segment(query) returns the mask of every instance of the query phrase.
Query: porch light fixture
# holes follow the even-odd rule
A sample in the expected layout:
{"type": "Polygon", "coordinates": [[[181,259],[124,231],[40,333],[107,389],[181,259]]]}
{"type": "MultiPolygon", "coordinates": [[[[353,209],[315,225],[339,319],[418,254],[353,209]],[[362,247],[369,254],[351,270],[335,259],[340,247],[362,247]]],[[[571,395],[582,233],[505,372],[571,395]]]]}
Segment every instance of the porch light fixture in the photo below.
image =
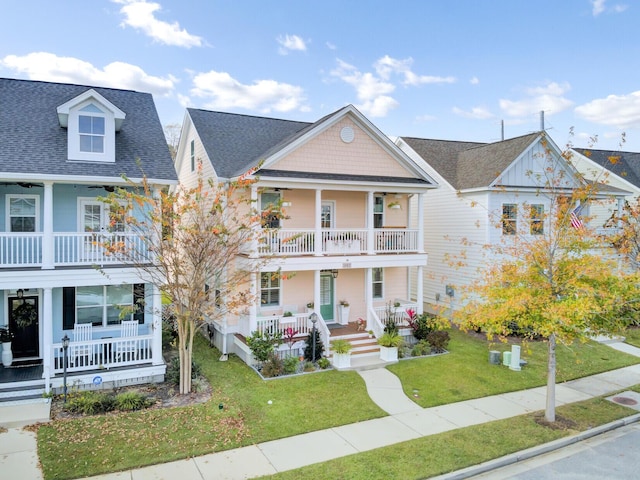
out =
{"type": "Polygon", "coordinates": [[[22,289],[18,289],[17,292],[17,297],[18,299],[22,299],[24,294],[24,290],[22,289]]]}
{"type": "Polygon", "coordinates": [[[67,372],[68,354],[68,350],[70,339],[66,333],[62,339],[63,355],[63,384],[64,402],[66,405],[67,397],[67,372]]]}
{"type": "Polygon", "coordinates": [[[332,269],[331,272],[333,278],[336,279],[338,276],[339,271],[336,269],[332,269]]]}
{"type": "Polygon", "coordinates": [[[312,362],[315,363],[316,351],[316,323],[318,319],[318,317],[317,313],[313,312],[312,312],[309,317],[309,318],[312,323],[312,362]]]}

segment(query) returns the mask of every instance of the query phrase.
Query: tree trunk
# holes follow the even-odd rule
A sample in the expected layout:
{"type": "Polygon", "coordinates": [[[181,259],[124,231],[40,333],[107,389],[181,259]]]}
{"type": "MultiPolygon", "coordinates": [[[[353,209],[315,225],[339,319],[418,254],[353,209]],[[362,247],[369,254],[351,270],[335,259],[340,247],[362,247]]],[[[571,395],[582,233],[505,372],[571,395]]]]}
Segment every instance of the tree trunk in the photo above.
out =
{"type": "Polygon", "coordinates": [[[180,373],[179,394],[189,394],[191,391],[191,376],[193,333],[193,327],[189,319],[179,319],[178,328],[178,346],[180,366],[180,373]]]}
{"type": "Polygon", "coordinates": [[[550,334],[548,342],[548,357],[547,380],[546,405],[545,416],[546,421],[551,422],[555,422],[555,394],[556,372],[556,341],[555,334],[550,334]]]}

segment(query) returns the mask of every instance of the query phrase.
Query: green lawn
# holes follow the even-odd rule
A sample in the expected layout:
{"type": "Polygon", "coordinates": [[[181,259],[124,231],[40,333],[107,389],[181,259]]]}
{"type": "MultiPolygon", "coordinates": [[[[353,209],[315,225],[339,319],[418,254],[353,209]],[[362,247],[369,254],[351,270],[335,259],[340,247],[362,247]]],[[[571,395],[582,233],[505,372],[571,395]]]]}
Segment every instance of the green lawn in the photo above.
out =
{"type": "MultiPolygon", "coordinates": [[[[508,351],[512,346],[498,342],[490,344],[482,338],[472,337],[452,328],[450,332],[451,340],[448,349],[451,353],[440,356],[419,358],[401,362],[388,367],[402,382],[405,393],[422,407],[427,407],[539,386],[546,385],[547,347],[546,342],[530,342],[522,349],[521,358],[529,363],[519,371],[512,371],[508,367],[489,364],[489,350],[508,351]]],[[[630,365],[640,363],[640,358],[618,352],[604,345],[594,342],[583,344],[576,344],[570,347],[557,346],[557,383],[630,365]]]]}
{"type": "MultiPolygon", "coordinates": [[[[209,348],[205,339],[198,338],[194,352],[213,388],[213,395],[208,403],[197,406],[117,414],[51,422],[38,428],[38,451],[46,480],[74,478],[149,465],[234,448],[307,432],[384,416],[384,412],[369,399],[364,382],[356,372],[329,371],[301,376],[265,381],[233,355],[226,363],[218,361],[219,351],[209,348]]],[[[522,354],[531,363],[520,372],[512,372],[506,368],[488,365],[488,343],[454,331],[449,349],[451,353],[439,357],[402,361],[390,369],[400,377],[409,396],[417,389],[419,397],[417,401],[423,406],[445,403],[544,384],[544,353],[535,351],[545,345],[535,345],[532,354],[522,354]]],[[[640,360],[600,345],[585,344],[559,354],[559,381],[595,373],[639,362],[640,360]]],[[[400,458],[414,457],[413,452],[402,452],[400,458]]]]}
{"type": "Polygon", "coordinates": [[[472,426],[397,444],[273,475],[268,477],[275,480],[303,479],[307,480],[342,479],[357,480],[422,479],[454,471],[583,431],[625,417],[635,412],[630,409],[599,398],[557,408],[557,414],[575,423],[569,429],[554,429],[540,425],[533,414],[472,426]]]}
{"type": "Polygon", "coordinates": [[[637,347],[640,348],[640,328],[629,328],[624,334],[625,338],[625,342],[629,344],[637,347]]]}

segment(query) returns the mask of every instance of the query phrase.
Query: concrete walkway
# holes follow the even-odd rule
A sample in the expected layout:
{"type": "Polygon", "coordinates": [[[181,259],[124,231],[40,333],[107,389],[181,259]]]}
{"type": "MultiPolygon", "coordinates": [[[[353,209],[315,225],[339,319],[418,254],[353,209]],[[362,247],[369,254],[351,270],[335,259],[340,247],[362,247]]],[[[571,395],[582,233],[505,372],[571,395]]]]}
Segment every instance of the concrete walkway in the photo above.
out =
{"type": "MultiPolygon", "coordinates": [[[[281,439],[241,448],[119,473],[92,477],[104,480],[154,480],[179,478],[183,480],[244,479],[267,475],[374,449],[455,429],[545,409],[545,386],[429,408],[421,408],[406,397],[397,376],[382,368],[360,372],[370,396],[389,416],[281,439]]],[[[620,391],[640,383],[640,364],[556,385],[556,404],[561,405],[620,391]]],[[[0,472],[8,478],[42,479],[38,468],[33,433],[12,429],[0,435],[0,472]]],[[[457,472],[440,478],[463,478],[484,471],[489,467],[482,465],[475,470],[467,469],[463,477],[457,472]]],[[[640,349],[609,342],[612,347],[640,356],[640,349]]],[[[540,451],[549,446],[539,446],[540,451]]],[[[640,419],[637,414],[632,421],[640,419]]],[[[616,424],[605,428],[615,428],[616,424]]]]}

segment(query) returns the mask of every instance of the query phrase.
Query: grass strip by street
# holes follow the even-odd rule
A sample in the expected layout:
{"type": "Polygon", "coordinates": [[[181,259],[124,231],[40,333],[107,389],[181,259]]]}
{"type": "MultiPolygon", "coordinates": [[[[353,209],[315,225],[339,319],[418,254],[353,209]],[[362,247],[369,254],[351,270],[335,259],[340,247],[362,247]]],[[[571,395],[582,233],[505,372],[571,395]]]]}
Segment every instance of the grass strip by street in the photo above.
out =
{"type": "MultiPolygon", "coordinates": [[[[261,380],[254,371],[233,355],[227,362],[219,362],[219,350],[210,348],[204,338],[198,337],[195,344],[194,357],[213,388],[211,400],[201,405],[105,415],[69,420],[57,420],[38,428],[38,452],[46,480],[76,478],[171,461],[381,417],[387,415],[369,398],[363,379],[355,372],[329,371],[268,381],[261,380]]],[[[488,363],[488,352],[492,347],[484,340],[453,330],[448,355],[403,361],[391,368],[401,379],[408,396],[412,398],[413,389],[418,389],[418,404],[429,406],[544,385],[546,364],[540,351],[536,356],[522,353],[529,363],[520,373],[488,363]]],[[[639,359],[600,345],[576,345],[561,355],[559,348],[559,381],[579,377],[638,363],[639,359]]]]}
{"type": "Polygon", "coordinates": [[[393,445],[261,478],[280,480],[296,479],[321,480],[328,478],[346,480],[380,480],[392,478],[413,479],[424,479],[465,468],[593,428],[633,414],[633,410],[599,398],[558,407],[557,414],[569,428],[561,429],[543,425],[536,420],[542,417],[538,414],[530,414],[459,429],[393,445]]]}
{"type": "Polygon", "coordinates": [[[637,328],[630,328],[626,331],[624,335],[625,337],[625,342],[636,347],[640,348],[640,328],[635,327],[637,328]]]}
{"type": "MultiPolygon", "coordinates": [[[[450,330],[451,340],[448,347],[449,354],[431,358],[427,357],[414,359],[389,366],[388,369],[400,378],[405,394],[422,407],[429,407],[546,385],[547,353],[547,342],[530,342],[522,348],[521,358],[529,362],[519,371],[513,371],[502,365],[490,365],[488,359],[489,350],[506,351],[511,349],[511,345],[498,342],[491,344],[481,337],[468,335],[454,328],[450,330]]],[[[567,346],[557,345],[557,383],[587,376],[640,363],[640,358],[620,352],[596,342],[567,346]]]]}

